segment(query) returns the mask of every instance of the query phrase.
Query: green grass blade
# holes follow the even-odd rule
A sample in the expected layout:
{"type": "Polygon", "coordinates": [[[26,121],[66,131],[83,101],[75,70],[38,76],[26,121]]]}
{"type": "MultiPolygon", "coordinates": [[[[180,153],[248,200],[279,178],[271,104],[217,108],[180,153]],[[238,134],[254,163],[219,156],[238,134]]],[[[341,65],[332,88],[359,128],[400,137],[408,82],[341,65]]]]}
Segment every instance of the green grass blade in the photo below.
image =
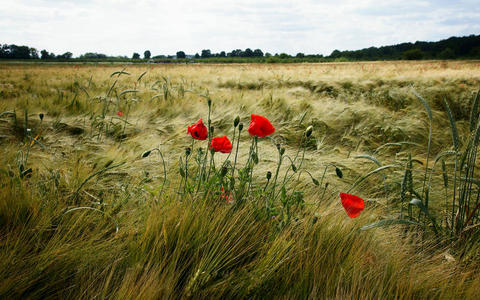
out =
{"type": "Polygon", "coordinates": [[[380,167],[368,173],[362,177],[357,180],[347,192],[348,193],[351,191],[359,184],[372,175],[387,169],[397,167],[397,165],[386,165],[381,167],[380,167]]]}
{"type": "Polygon", "coordinates": [[[433,119],[433,117],[432,112],[430,107],[425,99],[418,94],[415,90],[413,90],[413,94],[419,99],[425,108],[426,112],[431,123],[433,119]]]}
{"type": "Polygon", "coordinates": [[[433,225],[433,229],[436,235],[438,233],[437,227],[435,219],[429,212],[427,208],[422,202],[421,200],[417,199],[413,199],[408,203],[411,205],[417,206],[431,221],[433,225]]]}
{"type": "Polygon", "coordinates": [[[141,80],[147,73],[147,71],[143,72],[139,77],[138,76],[137,83],[141,81],[141,80]]]}
{"type": "Polygon", "coordinates": [[[444,102],[447,113],[448,119],[449,117],[451,132],[452,136],[452,140],[454,147],[455,151],[458,152],[459,146],[459,139],[458,132],[455,121],[449,106],[448,102],[444,97],[444,102]]]}
{"type": "Polygon", "coordinates": [[[120,93],[119,96],[120,97],[125,94],[130,93],[135,93],[139,91],[135,89],[127,89],[129,90],[125,90],[120,93]]]}
{"type": "Polygon", "coordinates": [[[476,125],[478,121],[478,108],[480,101],[480,90],[479,90],[473,100],[472,105],[470,117],[470,132],[473,132],[475,129],[476,125]]]}
{"type": "Polygon", "coordinates": [[[378,167],[382,167],[382,164],[373,156],[366,154],[360,154],[362,155],[358,155],[353,158],[357,159],[362,158],[367,159],[375,163],[378,167]]]}
{"type": "Polygon", "coordinates": [[[382,220],[363,226],[358,230],[363,231],[375,228],[388,226],[395,225],[410,225],[423,226],[419,223],[414,221],[399,219],[384,219],[386,220],[382,220]]]}

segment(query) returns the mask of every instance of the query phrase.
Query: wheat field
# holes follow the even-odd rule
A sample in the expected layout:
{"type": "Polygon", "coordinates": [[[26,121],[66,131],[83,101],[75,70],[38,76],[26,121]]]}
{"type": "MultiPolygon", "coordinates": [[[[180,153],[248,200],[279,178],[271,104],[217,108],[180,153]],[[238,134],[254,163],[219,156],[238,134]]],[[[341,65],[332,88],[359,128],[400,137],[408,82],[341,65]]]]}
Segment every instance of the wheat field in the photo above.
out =
{"type": "MultiPolygon", "coordinates": [[[[475,206],[468,207],[464,231],[456,231],[450,198],[468,189],[456,188],[456,163],[452,160],[434,160],[441,152],[453,150],[451,123],[444,104],[447,100],[458,133],[460,149],[468,144],[472,104],[480,86],[480,61],[396,62],[300,64],[194,64],[190,65],[118,64],[0,64],[0,277],[1,298],[147,299],[168,298],[308,298],[415,299],[476,298],[480,289],[480,234],[475,206]],[[227,136],[238,149],[238,174],[250,162],[253,142],[246,129],[252,113],[267,117],[275,127],[274,135],[258,140],[255,168],[247,170],[248,192],[241,205],[228,203],[215,185],[198,179],[205,142],[195,141],[187,134],[187,127],[202,119],[206,122],[210,111],[215,136],[227,136]],[[358,218],[351,219],[346,214],[338,196],[342,191],[352,193],[365,199],[365,209],[358,218]],[[424,195],[426,181],[430,201],[427,212],[402,202],[424,195]],[[398,224],[362,230],[374,222],[402,218],[408,212],[412,225],[398,224]],[[413,178],[409,194],[404,191],[404,173],[413,178]],[[278,188],[266,177],[267,171],[278,175],[278,188]],[[241,133],[232,125],[237,116],[245,128],[241,133]],[[313,129],[311,137],[303,139],[309,126],[313,129]],[[285,160],[276,149],[285,151],[285,160]]],[[[209,163],[215,177],[235,155],[217,153],[209,163]]],[[[478,195],[475,155],[468,193],[478,195]]]]}

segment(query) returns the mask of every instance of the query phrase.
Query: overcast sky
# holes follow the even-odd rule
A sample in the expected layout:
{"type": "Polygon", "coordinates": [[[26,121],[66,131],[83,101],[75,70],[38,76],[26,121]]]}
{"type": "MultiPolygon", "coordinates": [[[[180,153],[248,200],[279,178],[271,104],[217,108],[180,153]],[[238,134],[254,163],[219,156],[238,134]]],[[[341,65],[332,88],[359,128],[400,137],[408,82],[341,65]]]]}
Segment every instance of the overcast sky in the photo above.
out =
{"type": "Polygon", "coordinates": [[[306,0],[292,1],[270,0],[167,0],[0,0],[0,43],[26,45],[60,54],[69,51],[77,56],[86,52],[97,52],[109,55],[124,55],[131,56],[134,51],[142,54],[147,48],[153,55],[164,54],[174,54],[180,49],[190,55],[208,48],[214,53],[224,50],[228,52],[233,49],[260,48],[265,52],[294,54],[301,52],[308,54],[330,54],[334,49],[350,50],[422,40],[434,41],[452,36],[461,36],[480,33],[480,9],[479,0],[456,1],[452,0],[425,1],[395,0],[386,1],[372,0],[306,0]]]}

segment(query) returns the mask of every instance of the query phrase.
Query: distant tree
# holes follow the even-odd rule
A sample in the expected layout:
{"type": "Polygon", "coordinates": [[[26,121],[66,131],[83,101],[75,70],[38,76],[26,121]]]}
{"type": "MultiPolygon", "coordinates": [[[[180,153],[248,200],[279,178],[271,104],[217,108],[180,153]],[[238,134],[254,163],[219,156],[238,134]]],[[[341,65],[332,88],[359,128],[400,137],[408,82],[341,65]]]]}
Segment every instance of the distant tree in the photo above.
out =
{"type": "Polygon", "coordinates": [[[18,46],[13,44],[11,45],[6,45],[2,46],[3,52],[5,57],[3,58],[18,59],[27,59],[31,58],[30,53],[30,48],[27,46],[18,46]]]}
{"type": "Polygon", "coordinates": [[[211,53],[212,52],[208,49],[204,50],[202,50],[201,55],[202,58],[208,58],[212,56],[211,53]]]}
{"type": "Polygon", "coordinates": [[[260,49],[255,49],[253,52],[253,56],[258,57],[263,57],[264,55],[262,50],[260,49]]]}
{"type": "Polygon", "coordinates": [[[281,53],[279,56],[280,58],[285,59],[291,57],[291,56],[285,53],[281,53]]]}
{"type": "Polygon", "coordinates": [[[304,53],[297,53],[296,56],[298,58],[304,58],[305,57],[304,53]]]}
{"type": "Polygon", "coordinates": [[[147,49],[144,53],[144,59],[150,59],[151,55],[151,52],[148,50],[147,49]]]}
{"type": "Polygon", "coordinates": [[[34,59],[38,59],[39,57],[37,49],[33,48],[30,48],[30,58],[34,59]]]}
{"type": "MultiPolygon", "coordinates": [[[[99,53],[93,53],[89,52],[79,56],[81,57],[79,58],[92,59],[102,59],[107,58],[107,55],[99,53]]],[[[118,57],[121,58],[123,57],[118,57]]]]}
{"type": "Polygon", "coordinates": [[[140,54],[136,53],[133,53],[132,58],[133,59],[140,59],[140,54]]]}
{"type": "Polygon", "coordinates": [[[243,54],[244,57],[252,57],[253,55],[253,51],[249,48],[245,49],[245,50],[243,54]]]}
{"type": "Polygon", "coordinates": [[[49,52],[44,49],[44,50],[41,51],[41,59],[44,60],[49,58],[49,52]]]}
{"type": "Polygon", "coordinates": [[[180,51],[176,52],[176,55],[177,59],[182,59],[186,58],[186,55],[184,51],[180,51]]]}
{"type": "Polygon", "coordinates": [[[404,59],[409,60],[418,60],[423,58],[424,54],[420,49],[416,48],[415,49],[411,49],[404,52],[403,53],[402,55],[404,59]]]}
{"type": "Polygon", "coordinates": [[[265,54],[265,58],[266,56],[267,58],[272,56],[272,54],[268,52],[266,52],[265,54]]]}
{"type": "Polygon", "coordinates": [[[226,57],[226,55],[225,51],[221,51],[219,54],[219,57],[226,57]]]}
{"type": "Polygon", "coordinates": [[[194,57],[195,58],[197,59],[201,57],[200,56],[197,52],[194,57]]]}
{"type": "Polygon", "coordinates": [[[70,52],[64,52],[66,53],[57,56],[58,59],[67,59],[67,60],[72,58],[72,53],[70,52]]]}
{"type": "Polygon", "coordinates": [[[442,59],[454,59],[455,57],[455,53],[451,48],[447,48],[443,50],[439,53],[439,58],[442,59]]]}
{"type": "Polygon", "coordinates": [[[337,51],[337,49],[333,51],[330,55],[331,58],[337,58],[343,55],[342,54],[338,49],[337,51]]]}

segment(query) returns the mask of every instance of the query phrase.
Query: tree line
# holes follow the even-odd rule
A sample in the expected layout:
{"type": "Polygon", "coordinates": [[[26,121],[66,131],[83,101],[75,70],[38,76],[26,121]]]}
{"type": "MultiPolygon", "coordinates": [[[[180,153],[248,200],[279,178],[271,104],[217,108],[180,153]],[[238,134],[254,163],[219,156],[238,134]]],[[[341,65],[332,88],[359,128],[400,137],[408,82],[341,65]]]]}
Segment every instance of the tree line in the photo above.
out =
{"type": "Polygon", "coordinates": [[[90,52],[83,54],[75,59],[70,51],[57,55],[44,49],[39,52],[34,48],[26,46],[19,46],[12,44],[0,44],[0,59],[15,59],[19,60],[26,59],[55,60],[68,61],[66,60],[87,61],[140,61],[171,62],[176,59],[185,62],[196,60],[207,62],[261,62],[265,63],[284,62],[313,62],[336,61],[361,61],[384,60],[396,60],[405,59],[409,60],[432,59],[480,59],[480,35],[472,35],[463,37],[453,37],[435,42],[426,42],[418,41],[414,43],[403,43],[395,45],[365,48],[358,50],[349,50],[345,51],[335,50],[329,55],[297,53],[295,56],[284,53],[277,54],[265,53],[260,49],[245,48],[245,50],[235,49],[229,52],[221,51],[213,54],[210,49],[204,49],[193,55],[188,55],[183,51],[179,51],[174,55],[159,55],[153,56],[149,50],[144,51],[143,58],[136,51],[131,57],[123,56],[109,56],[105,54],[90,52]]]}

